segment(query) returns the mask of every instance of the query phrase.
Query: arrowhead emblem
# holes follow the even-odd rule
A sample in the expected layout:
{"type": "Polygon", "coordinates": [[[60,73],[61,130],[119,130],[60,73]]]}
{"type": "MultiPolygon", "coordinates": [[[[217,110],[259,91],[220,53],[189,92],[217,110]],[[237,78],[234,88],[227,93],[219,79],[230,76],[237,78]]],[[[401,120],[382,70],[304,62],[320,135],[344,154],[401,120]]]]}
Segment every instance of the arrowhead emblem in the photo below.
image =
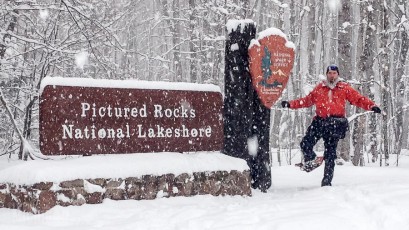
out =
{"type": "Polygon", "coordinates": [[[260,31],[259,40],[253,40],[249,48],[250,72],[252,79],[252,83],[263,105],[271,109],[281,95],[286,86],[293,67],[295,51],[294,43],[287,41],[285,34],[278,29],[274,28],[271,28],[261,32],[260,31]]]}

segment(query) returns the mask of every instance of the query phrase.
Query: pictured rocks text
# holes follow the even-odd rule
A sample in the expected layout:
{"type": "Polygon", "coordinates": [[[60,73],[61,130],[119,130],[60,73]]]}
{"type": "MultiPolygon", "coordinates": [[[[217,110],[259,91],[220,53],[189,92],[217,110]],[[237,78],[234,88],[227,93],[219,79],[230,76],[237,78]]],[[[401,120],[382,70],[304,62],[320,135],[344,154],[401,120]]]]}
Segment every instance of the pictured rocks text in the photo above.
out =
{"type": "Polygon", "coordinates": [[[198,128],[189,127],[184,121],[197,118],[196,110],[190,106],[182,104],[176,107],[168,107],[164,105],[156,104],[149,106],[143,104],[137,107],[119,107],[108,105],[101,106],[93,103],[82,102],[78,107],[79,114],[77,119],[85,119],[89,120],[89,125],[79,127],[73,123],[68,123],[62,124],[62,139],[111,139],[134,138],[202,138],[211,137],[212,133],[212,127],[204,125],[198,128]],[[115,119],[115,127],[103,127],[100,121],[106,119],[115,119]],[[171,122],[157,122],[167,118],[171,122]]]}

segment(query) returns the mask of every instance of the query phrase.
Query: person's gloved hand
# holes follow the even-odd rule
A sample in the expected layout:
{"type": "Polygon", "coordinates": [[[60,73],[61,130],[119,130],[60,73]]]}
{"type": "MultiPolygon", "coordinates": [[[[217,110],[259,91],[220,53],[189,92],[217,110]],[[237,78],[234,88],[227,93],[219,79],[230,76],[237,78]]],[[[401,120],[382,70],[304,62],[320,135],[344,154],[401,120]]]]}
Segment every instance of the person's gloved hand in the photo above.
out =
{"type": "Polygon", "coordinates": [[[282,107],[285,108],[290,108],[290,103],[287,101],[282,101],[281,104],[282,107]]]}
{"type": "Polygon", "coordinates": [[[375,113],[381,113],[381,109],[377,106],[373,106],[371,109],[371,111],[373,111],[375,113]]]}

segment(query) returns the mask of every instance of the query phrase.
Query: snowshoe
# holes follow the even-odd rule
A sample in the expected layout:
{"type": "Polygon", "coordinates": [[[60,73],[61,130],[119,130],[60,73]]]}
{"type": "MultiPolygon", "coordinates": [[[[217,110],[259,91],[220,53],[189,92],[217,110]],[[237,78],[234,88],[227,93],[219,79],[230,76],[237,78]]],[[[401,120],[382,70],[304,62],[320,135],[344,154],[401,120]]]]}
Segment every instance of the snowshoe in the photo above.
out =
{"type": "Polygon", "coordinates": [[[320,157],[317,157],[313,160],[302,163],[303,162],[294,165],[298,167],[303,171],[310,172],[319,167],[323,162],[324,158],[323,156],[318,156],[320,157]]]}

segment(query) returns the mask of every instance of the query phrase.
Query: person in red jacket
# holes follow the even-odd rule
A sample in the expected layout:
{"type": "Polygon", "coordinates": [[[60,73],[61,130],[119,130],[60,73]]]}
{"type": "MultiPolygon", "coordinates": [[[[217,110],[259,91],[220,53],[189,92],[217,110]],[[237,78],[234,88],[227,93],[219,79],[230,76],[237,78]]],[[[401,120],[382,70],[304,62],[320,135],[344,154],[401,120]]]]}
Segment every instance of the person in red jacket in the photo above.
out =
{"type": "Polygon", "coordinates": [[[339,80],[339,68],[335,65],[329,65],[326,71],[326,79],[320,83],[305,97],[290,101],[281,101],[281,107],[295,109],[309,107],[315,105],[316,109],[316,115],[313,120],[300,144],[301,149],[304,157],[304,170],[308,172],[317,164],[316,155],[313,148],[319,139],[323,138],[325,147],[324,156],[325,164],[324,175],[320,186],[331,186],[334,172],[337,145],[339,140],[344,138],[345,134],[348,129],[348,120],[344,117],[346,116],[345,107],[347,101],[351,104],[366,110],[371,110],[376,113],[381,113],[381,109],[371,100],[363,96],[347,83],[339,80]]]}

